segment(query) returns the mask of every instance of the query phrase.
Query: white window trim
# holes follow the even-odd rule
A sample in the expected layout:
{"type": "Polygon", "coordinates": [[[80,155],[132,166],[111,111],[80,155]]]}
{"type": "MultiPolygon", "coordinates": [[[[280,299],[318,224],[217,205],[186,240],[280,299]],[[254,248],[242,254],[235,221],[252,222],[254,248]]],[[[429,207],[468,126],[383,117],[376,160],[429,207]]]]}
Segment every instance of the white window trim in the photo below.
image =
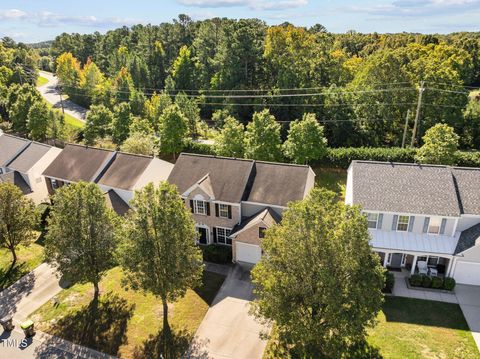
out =
{"type": "Polygon", "coordinates": [[[408,228],[410,224],[411,218],[413,216],[407,215],[398,215],[396,226],[396,231],[399,232],[408,232],[408,228]],[[400,217],[408,217],[408,219],[407,224],[406,222],[407,228],[404,230],[398,230],[399,224],[404,224],[406,223],[400,223],[400,217]]]}
{"type": "Polygon", "coordinates": [[[194,198],[193,202],[194,210],[194,214],[203,215],[207,215],[207,208],[206,201],[202,200],[195,200],[194,198]],[[203,213],[199,212],[198,202],[202,202],[203,206],[203,213]]]}
{"type": "Polygon", "coordinates": [[[230,228],[222,227],[216,227],[216,240],[217,244],[229,246],[233,245],[230,243],[229,245],[227,242],[227,238],[228,238],[230,234],[229,232],[228,236],[226,231],[230,231],[231,233],[231,229],[230,228]],[[223,243],[219,241],[219,229],[224,230],[225,232],[225,236],[221,236],[225,238],[225,242],[223,243]]]}
{"type": "Polygon", "coordinates": [[[365,212],[365,213],[367,217],[368,229],[377,230],[379,217],[379,213],[377,212],[365,212]],[[375,222],[375,227],[371,228],[369,225],[370,222],[373,222],[373,220],[370,220],[367,216],[371,214],[371,215],[375,215],[377,216],[375,222]]]}
{"type": "Polygon", "coordinates": [[[427,230],[427,234],[430,235],[439,235],[442,223],[443,218],[439,217],[430,217],[429,222],[429,224],[427,230]],[[439,220],[438,226],[438,230],[435,234],[435,232],[430,232],[430,228],[432,224],[432,220],[434,219],[439,220]]]}
{"type": "MultiPolygon", "coordinates": [[[[219,202],[218,207],[219,218],[224,218],[228,219],[229,217],[229,205],[221,203],[220,204],[219,202]],[[222,206],[224,206],[227,208],[223,210],[227,211],[226,212],[226,216],[223,216],[222,213],[222,206]]],[[[222,228],[221,226],[220,228],[222,228]]]]}

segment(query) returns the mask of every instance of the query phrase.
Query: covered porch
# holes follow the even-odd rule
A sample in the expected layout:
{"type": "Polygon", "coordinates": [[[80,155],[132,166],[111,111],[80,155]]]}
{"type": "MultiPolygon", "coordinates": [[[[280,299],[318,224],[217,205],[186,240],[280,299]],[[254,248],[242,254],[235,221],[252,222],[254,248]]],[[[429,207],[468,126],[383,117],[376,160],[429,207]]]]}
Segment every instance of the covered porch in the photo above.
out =
{"type": "Polygon", "coordinates": [[[411,275],[416,274],[425,274],[435,276],[445,277],[450,273],[452,261],[451,256],[443,256],[436,254],[430,254],[409,252],[389,251],[387,250],[373,249],[378,254],[381,264],[387,269],[398,272],[405,272],[411,275]]]}

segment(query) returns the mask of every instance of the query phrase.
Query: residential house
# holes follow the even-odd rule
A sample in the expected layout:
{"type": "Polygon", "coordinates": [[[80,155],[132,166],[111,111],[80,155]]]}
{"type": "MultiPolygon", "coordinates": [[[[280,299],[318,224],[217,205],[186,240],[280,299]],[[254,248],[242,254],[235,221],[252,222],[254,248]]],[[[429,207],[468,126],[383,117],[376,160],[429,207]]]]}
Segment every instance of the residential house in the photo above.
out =
{"type": "Polygon", "coordinates": [[[199,234],[198,242],[203,245],[214,244],[232,246],[233,262],[253,264],[259,261],[262,253],[260,243],[265,230],[281,220],[281,216],[289,202],[304,199],[313,187],[315,176],[311,168],[306,166],[231,158],[181,153],[167,181],[176,185],[187,206],[192,212],[199,234]]]}
{"type": "Polygon", "coordinates": [[[346,204],[360,205],[367,217],[373,250],[378,253],[385,267],[400,270],[409,270],[412,274],[418,271],[418,262],[425,263],[440,274],[453,277],[458,283],[476,285],[480,285],[480,168],[464,168],[444,166],[365,161],[353,161],[348,170],[346,194],[346,204]]]}
{"type": "Polygon", "coordinates": [[[45,184],[45,179],[41,174],[59,154],[61,149],[40,143],[9,135],[0,133],[0,182],[9,182],[14,184],[20,188],[26,197],[31,198],[36,204],[48,201],[49,196],[45,184]]]}
{"type": "Polygon", "coordinates": [[[156,184],[167,179],[174,165],[154,157],[125,153],[109,150],[73,144],[68,144],[59,155],[43,173],[46,178],[46,182],[49,193],[53,194],[56,189],[68,184],[83,181],[96,183],[104,191],[107,203],[118,213],[124,215],[129,208],[129,203],[133,196],[135,190],[143,188],[149,182],[156,184]]]}

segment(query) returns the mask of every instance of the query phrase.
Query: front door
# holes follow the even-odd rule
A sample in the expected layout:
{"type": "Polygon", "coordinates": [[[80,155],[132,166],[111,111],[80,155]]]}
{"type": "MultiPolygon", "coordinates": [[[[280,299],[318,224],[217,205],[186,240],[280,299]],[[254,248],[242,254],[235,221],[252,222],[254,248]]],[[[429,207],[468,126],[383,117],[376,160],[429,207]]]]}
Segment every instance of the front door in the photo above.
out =
{"type": "Polygon", "coordinates": [[[198,230],[200,235],[199,238],[199,243],[202,244],[207,244],[207,230],[208,229],[199,227],[198,230]]]}
{"type": "Polygon", "coordinates": [[[402,261],[403,255],[402,253],[393,253],[391,259],[390,263],[390,267],[395,268],[401,268],[402,261]]]}

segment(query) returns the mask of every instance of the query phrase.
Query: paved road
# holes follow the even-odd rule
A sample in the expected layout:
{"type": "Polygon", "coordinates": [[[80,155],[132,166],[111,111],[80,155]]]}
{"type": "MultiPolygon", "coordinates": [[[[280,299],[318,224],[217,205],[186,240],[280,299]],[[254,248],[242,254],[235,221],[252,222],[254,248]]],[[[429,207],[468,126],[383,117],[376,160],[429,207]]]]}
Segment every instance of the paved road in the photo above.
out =
{"type": "Polygon", "coordinates": [[[475,286],[463,285],[457,284],[455,288],[455,293],[463,313],[470,328],[475,341],[480,352],[480,286],[475,286]]]}
{"type": "MultiPolygon", "coordinates": [[[[61,103],[58,88],[57,90],[58,82],[57,77],[50,73],[42,71],[40,71],[40,75],[46,78],[49,82],[43,86],[37,87],[38,90],[46,100],[53,105],[53,107],[61,109],[61,103]]],[[[65,112],[85,123],[86,114],[87,110],[84,108],[68,100],[64,100],[63,104],[65,112]]]]}
{"type": "Polygon", "coordinates": [[[249,314],[249,304],[253,297],[253,286],[250,280],[249,273],[236,266],[230,272],[197,331],[195,338],[195,345],[197,349],[195,357],[209,358],[248,359],[261,359],[268,341],[260,339],[260,333],[268,331],[249,314]]]}

